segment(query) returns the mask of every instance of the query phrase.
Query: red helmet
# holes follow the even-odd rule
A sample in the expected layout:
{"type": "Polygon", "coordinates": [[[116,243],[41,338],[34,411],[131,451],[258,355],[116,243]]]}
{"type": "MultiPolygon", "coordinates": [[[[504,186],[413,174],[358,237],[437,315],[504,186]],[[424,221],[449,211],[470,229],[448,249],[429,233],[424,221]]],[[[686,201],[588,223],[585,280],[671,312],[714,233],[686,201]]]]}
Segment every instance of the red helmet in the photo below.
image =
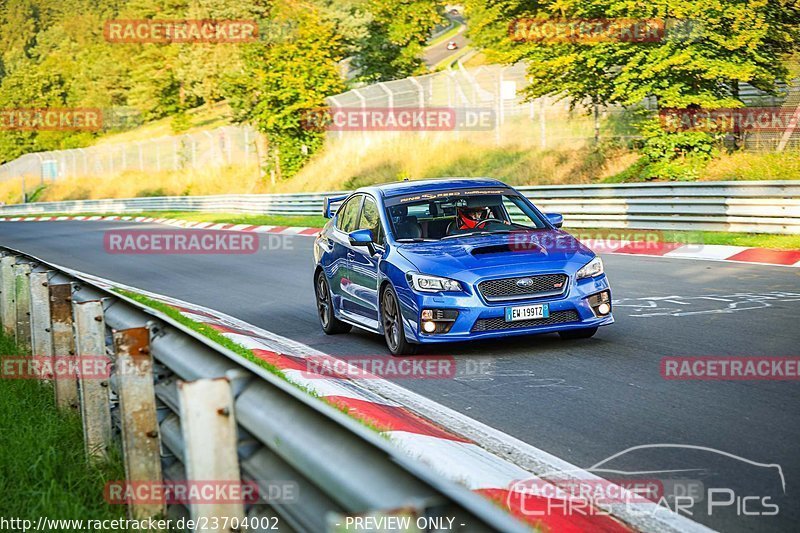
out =
{"type": "Polygon", "coordinates": [[[474,228],[483,220],[489,218],[490,213],[488,207],[459,207],[457,209],[458,229],[470,229],[474,228]]]}

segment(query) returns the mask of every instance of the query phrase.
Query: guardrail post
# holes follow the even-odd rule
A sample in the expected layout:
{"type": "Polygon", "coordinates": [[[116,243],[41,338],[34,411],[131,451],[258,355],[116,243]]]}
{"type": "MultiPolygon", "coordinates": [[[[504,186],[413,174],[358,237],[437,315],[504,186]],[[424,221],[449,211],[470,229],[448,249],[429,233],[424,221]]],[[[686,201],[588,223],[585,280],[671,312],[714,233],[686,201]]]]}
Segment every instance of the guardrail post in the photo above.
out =
{"type": "Polygon", "coordinates": [[[32,272],[30,276],[31,318],[32,355],[42,358],[47,358],[52,360],[53,352],[53,348],[50,323],[50,304],[48,286],[48,275],[51,273],[46,272],[32,272]]]}
{"type": "Polygon", "coordinates": [[[31,340],[30,315],[31,311],[30,290],[30,281],[31,265],[28,263],[16,263],[14,267],[15,299],[16,307],[16,328],[15,339],[17,344],[24,349],[31,347],[31,340]]]}
{"type": "MultiPolygon", "coordinates": [[[[75,347],[73,334],[72,299],[72,285],[68,284],[49,285],[50,303],[50,317],[54,363],[60,358],[70,358],[75,356],[75,347]]],[[[66,376],[59,376],[55,381],[55,396],[57,406],[61,408],[75,408],[79,407],[77,376],[70,379],[66,376]]]]}
{"type": "MultiPolygon", "coordinates": [[[[240,482],[241,477],[237,451],[237,437],[234,413],[234,401],[229,381],[225,379],[203,379],[192,382],[178,382],[181,417],[181,425],[185,449],[184,462],[187,482],[240,482]]],[[[192,519],[196,521],[206,518],[244,518],[244,502],[214,502],[207,504],[198,505],[193,503],[189,506],[192,519]]]]}
{"type": "MultiPolygon", "coordinates": [[[[80,400],[83,423],[85,448],[87,456],[90,460],[107,457],[107,452],[111,437],[110,402],[108,392],[108,378],[81,372],[79,377],[80,387],[80,400]]],[[[89,357],[91,361],[98,362],[107,357],[105,347],[105,329],[102,302],[97,300],[73,304],[74,317],[76,332],[76,352],[81,359],[89,357]]]]}
{"type": "MultiPolygon", "coordinates": [[[[122,442],[127,484],[134,486],[140,482],[160,483],[162,479],[160,455],[160,447],[152,367],[153,363],[149,347],[149,330],[145,327],[116,331],[113,336],[116,356],[116,371],[122,433],[122,442]]],[[[140,520],[166,514],[165,503],[137,502],[135,497],[128,504],[128,511],[130,518],[140,520]]]]}
{"type": "Polygon", "coordinates": [[[0,260],[0,322],[4,331],[12,337],[16,329],[15,285],[14,265],[17,259],[11,255],[5,255],[0,260]]]}

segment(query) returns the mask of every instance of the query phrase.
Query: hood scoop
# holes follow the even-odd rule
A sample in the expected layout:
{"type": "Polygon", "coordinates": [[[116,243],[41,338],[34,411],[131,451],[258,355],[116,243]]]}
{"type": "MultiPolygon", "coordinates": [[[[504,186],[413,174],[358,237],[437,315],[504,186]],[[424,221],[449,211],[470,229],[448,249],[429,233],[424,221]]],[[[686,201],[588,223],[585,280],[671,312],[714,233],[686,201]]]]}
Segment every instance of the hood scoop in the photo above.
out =
{"type": "Polygon", "coordinates": [[[504,243],[493,245],[476,247],[470,250],[471,255],[478,257],[485,255],[501,254],[513,252],[517,253],[524,252],[536,252],[540,253],[544,252],[540,245],[531,243],[504,243]]]}

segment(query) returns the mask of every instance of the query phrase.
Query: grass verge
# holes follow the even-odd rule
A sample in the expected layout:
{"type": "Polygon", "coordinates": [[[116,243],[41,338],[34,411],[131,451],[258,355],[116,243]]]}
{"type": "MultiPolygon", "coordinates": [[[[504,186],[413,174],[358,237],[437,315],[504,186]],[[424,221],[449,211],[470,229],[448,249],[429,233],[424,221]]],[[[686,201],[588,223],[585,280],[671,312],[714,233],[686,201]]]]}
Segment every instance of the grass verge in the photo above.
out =
{"type": "MultiPolygon", "coordinates": [[[[74,412],[61,412],[56,408],[52,386],[30,379],[16,380],[0,379],[0,487],[0,516],[32,520],[34,524],[42,516],[54,519],[97,520],[125,518],[125,506],[107,504],[102,497],[106,481],[125,479],[121,458],[112,456],[108,462],[89,465],[85,460],[81,419],[74,412]]],[[[0,359],[24,355],[9,337],[0,331],[0,359]]]]}
{"type": "Polygon", "coordinates": [[[129,216],[161,217],[172,218],[190,221],[224,223],[258,225],[286,226],[295,227],[321,227],[326,223],[327,219],[320,215],[259,215],[228,213],[182,212],[176,211],[174,212],[144,212],[129,216]]]}
{"type": "Polygon", "coordinates": [[[255,215],[228,213],[193,212],[171,211],[149,211],[145,212],[127,214],[113,213],[51,213],[23,215],[27,217],[48,216],[117,216],[140,217],[167,218],[198,222],[206,222],[240,224],[297,227],[308,227],[321,228],[327,220],[321,216],[314,215],[302,216],[280,215],[255,215]]]}

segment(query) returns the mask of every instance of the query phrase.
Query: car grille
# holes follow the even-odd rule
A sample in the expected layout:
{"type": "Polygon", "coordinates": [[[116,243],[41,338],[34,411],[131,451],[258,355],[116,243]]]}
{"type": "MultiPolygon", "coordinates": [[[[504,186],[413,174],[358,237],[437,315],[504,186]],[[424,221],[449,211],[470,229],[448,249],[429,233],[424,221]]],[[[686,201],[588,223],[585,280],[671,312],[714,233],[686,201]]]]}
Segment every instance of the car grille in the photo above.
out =
{"type": "Polygon", "coordinates": [[[486,300],[492,302],[514,300],[552,296],[563,294],[566,289],[568,277],[564,274],[547,274],[545,275],[524,276],[484,281],[478,285],[478,289],[486,300]],[[523,279],[532,279],[532,284],[528,286],[521,286],[516,283],[523,279]]]}
{"type": "Polygon", "coordinates": [[[551,312],[548,318],[526,320],[522,321],[506,322],[504,317],[491,318],[487,319],[478,319],[472,328],[472,332],[492,331],[516,329],[559,324],[563,323],[576,322],[580,320],[579,314],[574,310],[567,310],[565,311],[557,311],[551,312]]]}

